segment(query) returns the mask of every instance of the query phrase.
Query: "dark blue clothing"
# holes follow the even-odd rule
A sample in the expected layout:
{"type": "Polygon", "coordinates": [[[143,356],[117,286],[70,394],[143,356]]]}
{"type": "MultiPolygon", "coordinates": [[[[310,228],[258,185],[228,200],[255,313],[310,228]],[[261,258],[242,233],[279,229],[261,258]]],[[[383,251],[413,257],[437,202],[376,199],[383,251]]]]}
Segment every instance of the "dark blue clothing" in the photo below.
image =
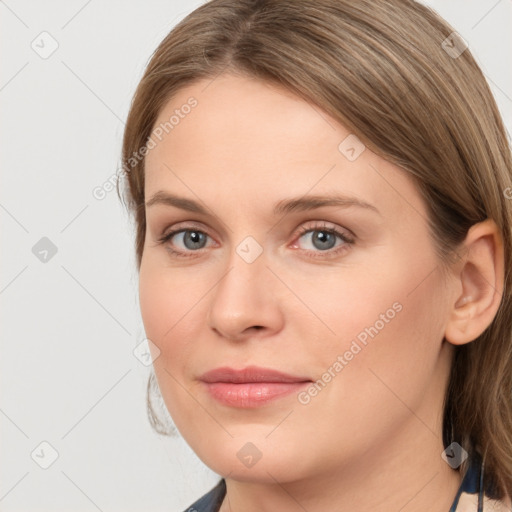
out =
{"type": "MultiPolygon", "coordinates": [[[[478,500],[478,504],[475,504],[474,512],[482,512],[483,508],[484,489],[483,488],[483,472],[481,466],[481,458],[478,453],[475,453],[470,461],[469,467],[462,481],[451,507],[448,512],[456,512],[462,494],[477,495],[474,500],[478,500]]],[[[221,479],[217,485],[183,512],[218,512],[219,509],[226,493],[225,479],[221,479]]],[[[492,491],[487,491],[484,497],[492,497],[492,491]]]]}
{"type": "Polygon", "coordinates": [[[456,512],[457,507],[462,493],[474,494],[478,494],[478,505],[477,512],[481,512],[483,509],[483,488],[481,488],[481,477],[483,477],[483,473],[481,470],[481,460],[477,453],[475,454],[472,460],[469,468],[459,488],[449,512],[456,512]]]}
{"type": "Polygon", "coordinates": [[[226,493],[226,489],[225,480],[221,479],[219,483],[212,489],[206,494],[193,504],[183,512],[218,512],[218,511],[226,493]]]}

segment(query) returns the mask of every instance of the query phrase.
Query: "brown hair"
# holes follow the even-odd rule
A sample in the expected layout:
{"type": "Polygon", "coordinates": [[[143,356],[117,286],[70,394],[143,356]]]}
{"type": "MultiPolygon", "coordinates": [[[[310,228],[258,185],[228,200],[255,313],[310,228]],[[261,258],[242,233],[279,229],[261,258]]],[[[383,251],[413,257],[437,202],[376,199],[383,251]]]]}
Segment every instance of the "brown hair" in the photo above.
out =
{"type": "MultiPolygon", "coordinates": [[[[433,10],[411,0],[214,0],[200,6],[175,26],[154,52],[133,98],[124,135],[122,153],[128,209],[135,215],[137,264],[140,269],[146,228],[144,198],[144,151],[162,107],[180,88],[227,71],[254,77],[278,84],[320,107],[356,135],[370,150],[412,174],[428,208],[431,233],[442,262],[447,262],[472,225],[488,218],[495,220],[504,240],[505,278],[500,307],[492,323],[476,341],[456,347],[444,405],[443,440],[446,446],[455,439],[472,457],[475,450],[484,456],[486,486],[497,499],[512,493],[512,232],[512,201],[506,199],[510,190],[512,164],[510,146],[496,103],[482,73],[472,55],[452,33],[456,31],[433,10]]],[[[153,412],[149,392],[156,387],[153,373],[148,383],[148,413],[153,426],[161,433],[167,433],[153,412]]],[[[464,475],[468,466],[467,460],[460,467],[464,475]]]]}

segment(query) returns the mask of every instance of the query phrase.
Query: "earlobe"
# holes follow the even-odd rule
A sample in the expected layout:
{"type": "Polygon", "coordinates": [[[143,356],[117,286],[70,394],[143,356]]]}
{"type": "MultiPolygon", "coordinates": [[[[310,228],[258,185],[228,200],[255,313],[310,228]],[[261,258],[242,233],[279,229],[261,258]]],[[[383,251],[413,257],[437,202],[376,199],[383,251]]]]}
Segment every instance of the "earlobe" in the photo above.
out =
{"type": "Polygon", "coordinates": [[[489,219],[471,226],[459,252],[461,260],[457,265],[457,295],[453,303],[448,322],[445,331],[445,339],[452,344],[461,345],[472,341],[479,337],[492,322],[498,310],[501,301],[504,277],[504,262],[503,243],[500,231],[494,221],[489,219]]]}

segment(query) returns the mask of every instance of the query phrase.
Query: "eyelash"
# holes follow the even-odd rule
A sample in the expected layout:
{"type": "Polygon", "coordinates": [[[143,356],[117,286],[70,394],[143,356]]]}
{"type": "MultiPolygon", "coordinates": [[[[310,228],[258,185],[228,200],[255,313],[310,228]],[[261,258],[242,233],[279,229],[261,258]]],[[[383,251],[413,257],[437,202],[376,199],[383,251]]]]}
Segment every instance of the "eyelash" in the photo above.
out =
{"type": "MultiPolygon", "coordinates": [[[[347,249],[356,242],[353,238],[333,227],[329,227],[324,224],[305,227],[306,226],[302,226],[294,237],[298,239],[308,233],[317,231],[330,233],[340,238],[344,243],[337,247],[323,251],[303,250],[304,252],[309,253],[313,258],[324,257],[323,255],[328,255],[327,257],[334,257],[347,249]]],[[[192,227],[181,227],[181,228],[171,231],[157,239],[159,244],[165,244],[171,240],[174,235],[184,232],[197,232],[209,236],[205,231],[192,227]]],[[[176,250],[169,246],[165,248],[174,256],[188,258],[199,256],[202,251],[202,249],[185,253],[176,250]],[[198,253],[196,256],[190,253],[198,253]]]]}

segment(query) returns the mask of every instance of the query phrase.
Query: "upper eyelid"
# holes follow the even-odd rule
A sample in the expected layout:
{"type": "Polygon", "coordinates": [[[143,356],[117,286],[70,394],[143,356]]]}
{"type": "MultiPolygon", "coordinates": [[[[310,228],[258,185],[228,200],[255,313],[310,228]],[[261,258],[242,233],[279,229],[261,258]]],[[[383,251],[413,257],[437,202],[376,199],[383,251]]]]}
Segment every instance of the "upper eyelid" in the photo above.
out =
{"type": "Polygon", "coordinates": [[[191,231],[195,230],[198,231],[203,232],[209,236],[210,236],[208,228],[201,227],[201,223],[196,223],[199,225],[195,225],[194,221],[183,221],[170,225],[172,226],[167,226],[167,228],[162,232],[162,236],[166,236],[166,234],[173,232],[176,234],[182,231],[191,231]],[[186,224],[182,226],[181,224],[186,224]]]}
{"type": "Polygon", "coordinates": [[[303,225],[308,223],[307,222],[300,225],[296,230],[301,234],[311,231],[321,231],[323,228],[327,231],[334,231],[341,232],[345,231],[349,233],[351,237],[355,237],[355,234],[351,230],[347,228],[342,226],[338,226],[334,223],[327,221],[322,220],[320,221],[314,221],[307,221],[310,222],[315,222],[320,224],[309,226],[303,225]]]}
{"type": "MultiPolygon", "coordinates": [[[[336,224],[330,221],[313,219],[303,222],[297,227],[294,229],[294,233],[300,232],[301,234],[310,230],[319,230],[324,229],[329,230],[329,229],[338,231],[343,230],[347,231],[355,236],[349,228],[336,226],[336,224]],[[309,223],[319,223],[314,225],[306,227],[305,224],[309,223]]],[[[200,225],[203,223],[197,221],[198,225],[194,225],[196,221],[183,221],[172,225],[172,229],[168,231],[164,230],[167,234],[171,232],[177,233],[182,231],[195,230],[202,232],[211,236],[209,233],[209,228],[204,228],[200,225]],[[186,224],[183,226],[180,224],[186,224]]]]}

